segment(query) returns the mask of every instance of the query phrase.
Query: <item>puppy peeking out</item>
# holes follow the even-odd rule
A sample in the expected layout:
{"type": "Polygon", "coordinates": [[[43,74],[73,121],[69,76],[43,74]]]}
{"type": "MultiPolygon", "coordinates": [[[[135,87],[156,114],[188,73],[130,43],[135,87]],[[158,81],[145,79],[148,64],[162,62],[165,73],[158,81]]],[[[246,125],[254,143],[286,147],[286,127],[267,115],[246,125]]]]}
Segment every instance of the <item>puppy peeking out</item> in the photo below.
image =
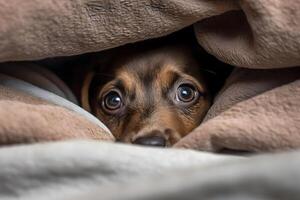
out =
{"type": "Polygon", "coordinates": [[[155,146],[171,146],[183,137],[189,133],[200,124],[211,104],[211,95],[205,75],[205,71],[201,70],[201,64],[188,47],[184,45],[168,45],[163,47],[147,48],[124,48],[110,59],[108,63],[104,64],[95,55],[91,63],[92,69],[84,75],[83,86],[80,91],[81,95],[82,106],[97,117],[111,130],[117,141],[142,145],[155,146]]]}

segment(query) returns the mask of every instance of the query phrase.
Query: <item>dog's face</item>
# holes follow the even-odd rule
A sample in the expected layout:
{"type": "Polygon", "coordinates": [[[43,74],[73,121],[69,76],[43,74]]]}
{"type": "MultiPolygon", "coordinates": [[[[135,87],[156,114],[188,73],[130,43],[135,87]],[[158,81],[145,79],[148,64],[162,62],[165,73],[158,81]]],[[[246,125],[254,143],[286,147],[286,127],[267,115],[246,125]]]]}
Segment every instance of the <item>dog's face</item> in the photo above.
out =
{"type": "Polygon", "coordinates": [[[171,48],[163,48],[151,51],[143,52],[120,58],[115,63],[110,66],[106,66],[106,71],[96,71],[89,91],[90,98],[89,102],[91,111],[105,124],[106,124],[118,141],[145,145],[160,146],[171,146],[184,136],[190,132],[200,124],[210,105],[210,96],[199,65],[188,50],[173,47],[171,48]]]}

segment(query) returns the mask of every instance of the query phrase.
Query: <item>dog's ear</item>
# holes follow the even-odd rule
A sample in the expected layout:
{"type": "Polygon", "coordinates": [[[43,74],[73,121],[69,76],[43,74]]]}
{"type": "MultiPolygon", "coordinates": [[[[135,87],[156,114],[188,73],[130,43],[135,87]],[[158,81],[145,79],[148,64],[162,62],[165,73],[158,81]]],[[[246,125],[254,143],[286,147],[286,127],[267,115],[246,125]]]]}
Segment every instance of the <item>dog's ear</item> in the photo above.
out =
{"type": "Polygon", "coordinates": [[[91,112],[90,97],[90,89],[93,78],[94,80],[95,72],[93,70],[89,70],[84,76],[84,77],[81,88],[80,93],[80,98],[81,106],[86,110],[89,112],[91,112]]]}
{"type": "Polygon", "coordinates": [[[91,83],[94,78],[94,71],[92,67],[90,67],[89,63],[81,62],[79,63],[75,63],[72,67],[70,71],[70,75],[69,86],[73,92],[77,99],[79,103],[79,105],[89,112],[91,111],[90,106],[89,99],[89,95],[90,87],[91,83]]]}
{"type": "Polygon", "coordinates": [[[97,92],[100,87],[105,83],[106,79],[102,73],[103,69],[107,66],[107,63],[99,62],[98,58],[97,60],[96,58],[95,62],[90,63],[89,67],[85,67],[87,68],[80,73],[82,74],[78,74],[78,76],[82,76],[80,89],[79,92],[78,98],[80,99],[80,103],[83,108],[89,112],[93,112],[91,104],[93,100],[97,99],[97,92]]]}
{"type": "Polygon", "coordinates": [[[80,55],[75,57],[74,61],[68,63],[69,70],[68,79],[68,85],[72,90],[79,102],[82,107],[89,112],[93,111],[92,110],[91,105],[91,93],[93,93],[94,89],[99,86],[99,79],[103,81],[103,78],[99,76],[102,71],[106,71],[107,67],[109,69],[110,63],[112,58],[116,51],[115,49],[111,49],[105,51],[80,55]]]}
{"type": "Polygon", "coordinates": [[[92,101],[95,101],[98,89],[107,82],[113,77],[111,64],[113,55],[114,55],[115,50],[108,50],[103,52],[90,54],[88,60],[85,64],[81,66],[81,73],[78,74],[78,76],[82,76],[81,83],[81,85],[78,97],[79,97],[80,101],[82,107],[89,112],[93,113],[92,105],[92,101]]]}

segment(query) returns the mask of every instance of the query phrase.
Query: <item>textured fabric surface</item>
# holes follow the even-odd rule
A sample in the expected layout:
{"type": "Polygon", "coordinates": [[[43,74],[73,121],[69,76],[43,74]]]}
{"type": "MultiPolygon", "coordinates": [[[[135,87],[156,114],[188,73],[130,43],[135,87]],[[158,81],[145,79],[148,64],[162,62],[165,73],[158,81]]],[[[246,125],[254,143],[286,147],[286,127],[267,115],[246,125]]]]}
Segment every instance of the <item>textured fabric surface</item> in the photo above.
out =
{"type": "Polygon", "coordinates": [[[0,87],[0,133],[0,144],[3,145],[21,143],[29,143],[71,139],[77,138],[82,139],[113,140],[110,134],[106,132],[98,126],[90,122],[83,117],[73,112],[58,106],[50,104],[47,102],[20,92],[1,86],[0,87]]]}
{"type": "Polygon", "coordinates": [[[86,52],[97,51],[127,43],[162,36],[180,29],[191,24],[195,23],[195,30],[199,43],[209,52],[227,63],[239,66],[254,68],[268,68],[294,66],[299,65],[300,43],[300,0],[243,0],[239,1],[231,0],[210,1],[206,0],[188,0],[184,1],[176,0],[161,1],[155,0],[128,0],[124,1],[112,0],[49,0],[45,1],[31,0],[27,1],[19,0],[12,1],[0,0],[0,53],[0,61],[34,59],[56,56],[80,54],[86,52]]]}
{"type": "Polygon", "coordinates": [[[189,135],[178,142],[175,146],[209,151],[238,150],[253,152],[257,152],[276,151],[290,149],[295,149],[300,147],[300,118],[299,114],[300,108],[300,80],[291,83],[269,91],[255,97],[239,103],[198,127],[189,135]]]}
{"type": "Polygon", "coordinates": [[[299,171],[300,163],[299,151],[291,152],[282,154],[257,156],[247,158],[212,154],[187,150],[151,148],[101,142],[75,141],[18,146],[0,149],[0,199],[65,199],[96,199],[111,200],[126,199],[130,200],[179,199],[227,200],[238,199],[256,199],[260,200],[279,199],[300,199],[300,175],[299,171]]]}
{"type": "MultiPolygon", "coordinates": [[[[0,74],[0,145],[7,145],[23,143],[29,143],[73,139],[89,139],[113,141],[114,140],[111,134],[105,126],[98,120],[86,112],[76,105],[46,90],[44,90],[28,83],[12,77],[0,74]]],[[[40,77],[35,74],[37,76],[32,77],[35,82],[45,83],[47,79],[38,79],[33,77],[40,77]]],[[[25,74],[26,79],[28,74],[30,74],[29,68],[25,74]]],[[[21,69],[17,73],[22,76],[21,69]]],[[[44,84],[45,88],[48,84],[44,84]]],[[[51,84],[49,88],[53,88],[51,84]]]]}
{"type": "MultiPolygon", "coordinates": [[[[258,70],[248,69],[236,68],[227,79],[222,89],[214,99],[214,103],[207,114],[204,122],[218,115],[224,111],[238,103],[248,99],[253,98],[258,95],[273,89],[289,83],[299,79],[300,77],[300,68],[294,68],[267,70],[258,70]]],[[[286,98],[283,95],[277,98],[286,98]]]]}
{"type": "Polygon", "coordinates": [[[123,1],[111,0],[49,0],[45,1],[31,0],[26,1],[20,0],[10,1],[0,0],[0,61],[34,60],[47,57],[72,55],[103,50],[128,43],[166,35],[190,25],[194,26],[195,35],[200,45],[208,52],[226,63],[242,68],[269,69],[268,73],[264,71],[243,71],[244,75],[228,83],[216,100],[206,119],[213,118],[208,120],[186,138],[179,142],[176,146],[216,151],[229,143],[241,149],[264,150],[284,149],[289,147],[298,148],[297,141],[288,146],[287,140],[281,141],[284,136],[297,138],[299,131],[299,85],[295,78],[286,73],[273,79],[277,72],[270,68],[283,68],[300,66],[300,0],[243,0],[239,1],[231,0],[210,1],[204,0],[188,0],[184,1],[176,0],[161,1],[157,0],[127,0],[123,1]],[[248,139],[247,145],[243,142],[246,134],[248,139]],[[259,146],[255,138],[260,138],[259,146]],[[259,137],[266,134],[271,137],[259,137]],[[227,138],[233,138],[233,143],[227,138]],[[194,143],[201,140],[199,144],[194,143]],[[209,142],[203,140],[207,138],[209,142]],[[210,145],[214,143],[219,145],[210,145]]]}
{"type": "MultiPolygon", "coordinates": [[[[193,25],[198,42],[207,51],[222,61],[238,67],[231,75],[223,89],[217,97],[203,124],[181,141],[175,146],[209,151],[232,150],[241,150],[253,152],[286,150],[292,148],[299,148],[299,134],[300,84],[297,69],[270,69],[300,66],[300,0],[220,0],[216,1],[208,0],[46,0],[0,0],[0,61],[33,60],[56,56],[67,56],[103,50],[128,43],[166,35],[189,25],[193,25]]],[[[244,158],[217,155],[189,150],[144,148],[103,142],[63,142],[59,143],[4,147],[0,148],[0,199],[140,199],[265,199],[300,199],[299,152],[244,158]]],[[[22,92],[1,86],[0,91],[0,142],[5,144],[81,138],[113,140],[102,133],[102,129],[74,112],[22,92]]]]}
{"type": "Polygon", "coordinates": [[[36,64],[33,64],[29,62],[17,62],[13,63],[7,63],[1,64],[0,69],[0,73],[16,78],[29,83],[43,89],[55,94],[65,99],[74,103],[74,104],[78,104],[76,97],[74,95],[67,85],[52,72],[36,64]]]}

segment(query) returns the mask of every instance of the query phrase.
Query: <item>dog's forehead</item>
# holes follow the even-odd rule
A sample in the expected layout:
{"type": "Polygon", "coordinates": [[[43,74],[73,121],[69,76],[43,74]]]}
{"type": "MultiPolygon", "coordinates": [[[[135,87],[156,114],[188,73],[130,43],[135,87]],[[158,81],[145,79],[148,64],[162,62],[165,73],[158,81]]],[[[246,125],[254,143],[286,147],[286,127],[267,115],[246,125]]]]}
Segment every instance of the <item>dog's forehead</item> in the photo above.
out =
{"type": "Polygon", "coordinates": [[[139,82],[145,85],[151,84],[154,81],[159,79],[164,80],[169,78],[171,73],[183,73],[187,65],[183,62],[184,60],[183,56],[179,54],[154,53],[152,54],[147,54],[137,57],[132,58],[127,62],[122,64],[117,68],[116,73],[117,77],[126,80],[126,82],[139,82]]]}
{"type": "Polygon", "coordinates": [[[144,63],[140,65],[132,67],[124,67],[119,70],[118,69],[117,78],[121,80],[122,80],[124,87],[129,90],[146,90],[153,87],[158,86],[158,88],[162,88],[169,84],[172,78],[173,80],[174,75],[181,74],[181,69],[174,64],[170,63],[165,63],[161,62],[159,63],[152,63],[147,65],[143,65],[144,63]]]}

